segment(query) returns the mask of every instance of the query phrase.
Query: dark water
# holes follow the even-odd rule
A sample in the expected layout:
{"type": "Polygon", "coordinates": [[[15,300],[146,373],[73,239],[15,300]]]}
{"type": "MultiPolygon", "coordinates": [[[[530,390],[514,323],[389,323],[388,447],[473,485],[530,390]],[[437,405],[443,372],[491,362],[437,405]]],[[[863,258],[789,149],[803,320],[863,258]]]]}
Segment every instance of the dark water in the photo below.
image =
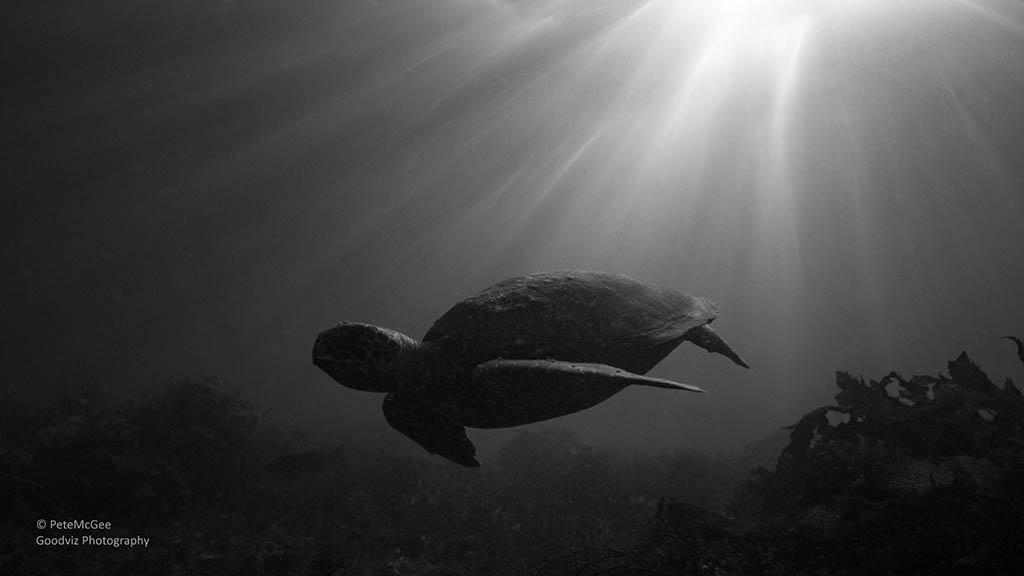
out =
{"type": "MultiPolygon", "coordinates": [[[[3,216],[3,475],[10,514],[0,561],[32,573],[188,572],[351,573],[595,573],[601,570],[771,572],[754,558],[773,557],[779,570],[818,570],[742,532],[750,522],[769,535],[784,533],[808,513],[826,558],[850,526],[904,524],[916,505],[930,522],[1004,510],[994,527],[1017,527],[1020,463],[1013,429],[1000,427],[1013,402],[986,387],[921,416],[928,424],[862,429],[895,476],[927,473],[962,506],[936,512],[924,492],[909,506],[851,519],[849,510],[869,502],[901,502],[890,493],[849,492],[846,477],[827,479],[832,500],[780,498],[787,488],[803,493],[821,459],[785,469],[785,480],[763,479],[749,499],[734,496],[755,465],[772,464],[790,438],[777,430],[834,401],[836,369],[878,380],[888,373],[950,375],[948,363],[965,349],[992,382],[1024,381],[1024,368],[1004,335],[1024,333],[1024,7],[1016,1],[699,1],[306,0],[111,0],[98,3],[16,2],[9,14],[3,130],[8,191],[3,216]],[[685,344],[650,373],[706,388],[702,396],[630,388],[597,407],[550,423],[508,430],[471,431],[484,467],[471,475],[423,452],[385,424],[378,396],[340,387],[308,362],[315,334],[340,320],[371,322],[418,337],[453,303],[509,276],[567,267],[624,273],[716,300],[722,311],[714,326],[754,367],[749,372],[685,344]],[[109,518],[123,534],[149,532],[155,542],[144,551],[36,547],[31,523],[42,517],[109,518]],[[683,501],[729,516],[734,524],[679,524],[683,501]],[[163,385],[167,378],[200,380],[217,377],[217,386],[163,385]],[[721,529],[715,546],[685,539],[721,529]],[[958,424],[957,432],[931,427],[940,416],[958,424]]],[[[928,550],[940,565],[992,566],[1003,550],[968,516],[964,548],[897,540],[904,549],[928,550]]],[[[885,547],[857,532],[865,550],[885,547]]]]}

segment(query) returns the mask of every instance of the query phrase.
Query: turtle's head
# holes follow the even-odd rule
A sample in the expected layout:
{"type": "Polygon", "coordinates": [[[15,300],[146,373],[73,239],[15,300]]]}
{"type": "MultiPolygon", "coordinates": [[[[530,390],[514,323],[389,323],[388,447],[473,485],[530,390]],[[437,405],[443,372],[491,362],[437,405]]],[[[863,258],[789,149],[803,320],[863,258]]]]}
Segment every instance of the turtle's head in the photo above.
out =
{"type": "Polygon", "coordinates": [[[417,341],[396,331],[368,324],[342,322],[319,334],[312,350],[313,364],[320,368],[342,385],[362,391],[388,392],[393,390],[395,382],[394,371],[397,359],[407,352],[414,352],[420,345],[417,341]]]}

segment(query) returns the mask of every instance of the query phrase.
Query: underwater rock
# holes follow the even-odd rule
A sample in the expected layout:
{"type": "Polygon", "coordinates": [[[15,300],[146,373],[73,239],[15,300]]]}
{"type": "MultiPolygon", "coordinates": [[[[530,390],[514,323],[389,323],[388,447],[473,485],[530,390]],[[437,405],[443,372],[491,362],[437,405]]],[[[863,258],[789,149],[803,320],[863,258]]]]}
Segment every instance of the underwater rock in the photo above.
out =
{"type": "Polygon", "coordinates": [[[785,540],[791,565],[811,569],[802,558],[808,545],[826,559],[825,573],[868,573],[875,569],[890,573],[932,571],[958,573],[971,569],[1001,570],[1021,565],[1015,537],[1024,527],[1024,400],[1012,382],[997,387],[964,352],[948,364],[948,376],[916,376],[908,380],[894,372],[875,382],[837,371],[837,405],[818,408],[805,415],[792,429],[789,445],[780,456],[774,472],[761,469],[736,496],[735,510],[753,516],[755,523],[785,540]]]}
{"type": "Polygon", "coordinates": [[[761,438],[744,446],[740,455],[740,461],[748,471],[760,468],[769,471],[774,471],[779,456],[790,443],[791,430],[783,429],[777,429],[770,432],[761,438]]]}
{"type": "Polygon", "coordinates": [[[718,540],[737,537],[741,532],[735,523],[720,515],[695,505],[669,498],[660,498],[657,502],[655,521],[659,523],[667,524],[677,528],[686,528],[696,532],[706,539],[718,540]]]}
{"type": "Polygon", "coordinates": [[[342,444],[329,453],[317,451],[284,454],[276,457],[266,464],[265,469],[272,474],[287,477],[293,477],[308,474],[315,474],[322,473],[327,470],[329,466],[336,466],[342,468],[347,468],[345,446],[342,444]]]}
{"type": "Polygon", "coordinates": [[[31,469],[34,461],[34,458],[31,453],[24,449],[19,448],[9,449],[0,448],[0,472],[12,475],[21,476],[31,469]]]}

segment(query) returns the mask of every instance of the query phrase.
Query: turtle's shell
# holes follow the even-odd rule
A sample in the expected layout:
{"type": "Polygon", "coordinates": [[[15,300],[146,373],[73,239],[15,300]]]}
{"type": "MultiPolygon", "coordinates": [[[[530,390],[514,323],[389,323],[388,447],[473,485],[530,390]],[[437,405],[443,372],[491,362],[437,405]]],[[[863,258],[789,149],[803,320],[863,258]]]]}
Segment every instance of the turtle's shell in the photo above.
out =
{"type": "Polygon", "coordinates": [[[579,271],[559,271],[507,279],[455,305],[432,325],[422,340],[440,348],[450,360],[464,367],[472,367],[492,359],[545,359],[606,364],[640,374],[646,373],[677,346],[686,332],[713,320],[719,312],[713,301],[616,274],[579,271]]]}

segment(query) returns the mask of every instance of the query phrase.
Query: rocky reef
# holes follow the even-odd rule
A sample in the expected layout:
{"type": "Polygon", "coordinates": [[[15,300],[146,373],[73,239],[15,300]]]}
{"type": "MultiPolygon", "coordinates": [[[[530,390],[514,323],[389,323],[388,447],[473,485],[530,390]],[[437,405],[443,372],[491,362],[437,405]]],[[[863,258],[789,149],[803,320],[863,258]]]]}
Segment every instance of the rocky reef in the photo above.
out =
{"type": "Polygon", "coordinates": [[[1024,398],[1010,380],[997,387],[964,352],[948,365],[948,375],[905,378],[894,372],[872,382],[838,371],[836,405],[816,408],[791,427],[790,443],[779,456],[774,471],[758,468],[733,499],[728,516],[707,516],[684,504],[666,501],[659,508],[665,532],[696,534],[715,543],[717,553],[702,560],[703,565],[728,573],[863,574],[970,574],[1019,573],[1024,564],[1020,548],[1024,509],[1024,398]]]}
{"type": "Polygon", "coordinates": [[[88,389],[61,398],[48,407],[26,406],[4,392],[0,402],[0,574],[244,574],[362,576],[692,574],[1019,574],[1024,565],[1019,543],[1024,521],[1024,398],[1010,380],[996,386],[965,353],[948,364],[948,375],[905,378],[893,372],[876,382],[837,372],[835,404],[817,409],[738,456],[707,455],[692,451],[618,455],[584,444],[571,432],[555,428],[521,432],[500,449],[486,468],[469,473],[423,454],[380,451],[351,459],[345,447],[321,442],[296,446],[293,437],[270,425],[265,413],[214,381],[171,381],[155,396],[114,409],[105,407],[101,393],[88,389]],[[123,549],[37,545],[37,538],[67,534],[35,527],[37,519],[92,518],[112,522],[111,536],[146,536],[148,546],[123,549]]]}

